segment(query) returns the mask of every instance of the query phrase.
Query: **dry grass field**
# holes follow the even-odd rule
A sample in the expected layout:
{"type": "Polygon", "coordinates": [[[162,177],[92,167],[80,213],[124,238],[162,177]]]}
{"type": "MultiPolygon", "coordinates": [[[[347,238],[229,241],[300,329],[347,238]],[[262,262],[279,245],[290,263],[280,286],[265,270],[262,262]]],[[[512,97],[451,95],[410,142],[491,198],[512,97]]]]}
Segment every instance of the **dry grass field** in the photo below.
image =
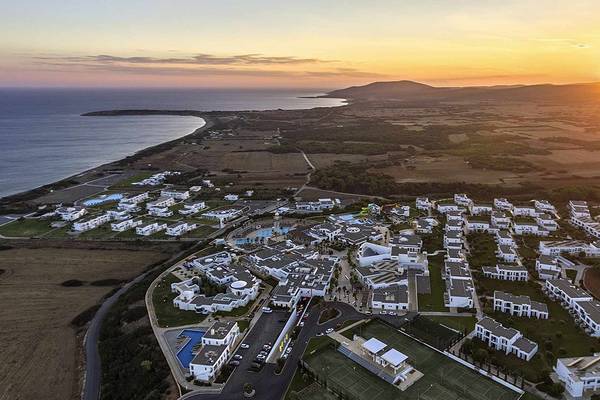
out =
{"type": "Polygon", "coordinates": [[[586,270],[583,278],[584,286],[596,299],[600,299],[600,269],[595,268],[591,268],[586,270]]]}
{"type": "Polygon", "coordinates": [[[0,400],[26,400],[30,399],[63,400],[79,398],[80,361],[79,356],[79,340],[74,329],[70,325],[71,320],[80,313],[98,302],[113,287],[84,285],[77,287],[62,287],[61,283],[72,278],[88,282],[106,278],[129,279],[140,273],[146,266],[163,258],[162,253],[150,251],[65,249],[41,248],[37,249],[13,249],[0,252],[0,269],[4,271],[0,276],[0,357],[0,400]]]}
{"type": "Polygon", "coordinates": [[[444,156],[435,158],[426,156],[418,156],[409,164],[410,168],[398,166],[391,166],[383,168],[370,169],[371,172],[383,173],[394,177],[395,181],[399,183],[414,182],[441,182],[462,181],[470,183],[499,184],[497,183],[516,183],[522,180],[519,175],[508,171],[500,171],[477,169],[471,168],[464,162],[462,158],[454,156],[444,156]]]}

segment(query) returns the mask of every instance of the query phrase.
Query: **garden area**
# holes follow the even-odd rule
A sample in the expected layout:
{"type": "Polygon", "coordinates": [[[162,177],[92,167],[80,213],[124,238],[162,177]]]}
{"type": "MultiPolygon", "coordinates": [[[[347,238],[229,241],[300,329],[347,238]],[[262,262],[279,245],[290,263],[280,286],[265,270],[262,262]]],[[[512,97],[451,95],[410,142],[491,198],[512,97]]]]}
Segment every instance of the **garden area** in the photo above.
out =
{"type": "Polygon", "coordinates": [[[418,294],[418,301],[419,311],[446,311],[447,309],[444,305],[445,282],[442,278],[442,271],[444,263],[444,254],[439,254],[429,258],[429,265],[430,293],[428,294],[418,294]]]}

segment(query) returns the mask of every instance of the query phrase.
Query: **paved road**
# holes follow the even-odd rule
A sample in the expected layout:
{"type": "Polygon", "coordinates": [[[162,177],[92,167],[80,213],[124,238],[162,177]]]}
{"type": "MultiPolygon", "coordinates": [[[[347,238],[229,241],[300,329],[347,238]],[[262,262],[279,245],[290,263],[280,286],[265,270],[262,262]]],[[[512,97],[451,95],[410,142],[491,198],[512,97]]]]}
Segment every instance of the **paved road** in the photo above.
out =
{"type": "MultiPolygon", "coordinates": [[[[327,302],[326,305],[333,306],[342,312],[340,316],[321,325],[318,324],[319,313],[318,305],[309,307],[309,316],[305,321],[305,325],[298,336],[289,357],[283,370],[279,375],[275,374],[276,364],[265,364],[264,368],[258,373],[249,372],[242,367],[246,364],[242,363],[233,373],[221,394],[190,393],[181,397],[181,399],[206,400],[238,400],[242,397],[243,385],[250,382],[257,392],[253,399],[264,400],[275,400],[283,398],[297,368],[298,362],[304,352],[309,339],[329,328],[335,328],[337,324],[352,319],[361,319],[368,318],[347,304],[338,302],[327,302]]],[[[255,344],[250,342],[256,337],[262,336],[260,323],[252,329],[244,342],[253,345],[262,345],[262,342],[255,344]]],[[[253,355],[253,349],[249,349],[249,356],[253,355]]],[[[245,356],[243,362],[247,361],[245,356]]]]}
{"type": "Polygon", "coordinates": [[[96,400],[100,398],[101,378],[101,362],[98,350],[98,341],[100,334],[101,324],[111,307],[119,298],[125,292],[134,284],[142,280],[150,271],[148,271],[126,284],[114,294],[104,301],[92,320],[87,331],[84,342],[86,357],[86,369],[84,386],[82,396],[82,400],[96,400]]]}

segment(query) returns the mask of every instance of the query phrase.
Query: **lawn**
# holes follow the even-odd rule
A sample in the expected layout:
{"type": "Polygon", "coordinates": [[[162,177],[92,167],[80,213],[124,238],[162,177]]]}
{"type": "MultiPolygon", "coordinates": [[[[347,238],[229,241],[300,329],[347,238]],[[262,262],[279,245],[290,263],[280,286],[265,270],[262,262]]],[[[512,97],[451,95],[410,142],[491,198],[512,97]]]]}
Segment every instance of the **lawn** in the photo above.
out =
{"type": "Polygon", "coordinates": [[[428,316],[427,318],[436,322],[463,333],[468,333],[473,331],[475,326],[476,320],[475,316],[428,316]]]}
{"type": "Polygon", "coordinates": [[[206,315],[196,313],[193,311],[186,311],[177,309],[173,304],[173,300],[176,296],[176,293],[171,292],[171,284],[180,280],[172,274],[169,274],[158,282],[154,289],[152,299],[158,323],[160,327],[171,327],[198,323],[205,319],[206,315]]]}
{"type": "Polygon", "coordinates": [[[110,223],[107,223],[97,228],[84,232],[79,235],[79,238],[86,239],[105,239],[114,237],[118,233],[111,230],[110,223]]]}
{"type": "Polygon", "coordinates": [[[198,227],[194,230],[184,235],[183,236],[183,237],[196,238],[203,238],[212,233],[216,230],[216,229],[211,226],[205,225],[198,225],[198,227]]]}
{"type": "MultiPolygon", "coordinates": [[[[150,177],[156,173],[155,171],[150,171],[146,172],[142,172],[121,181],[112,186],[111,185],[111,189],[118,188],[123,188],[123,187],[127,188],[131,187],[134,182],[138,182],[150,177]]],[[[141,187],[143,186],[139,186],[137,187],[141,187]]]]}
{"type": "Polygon", "coordinates": [[[567,271],[566,269],[566,274],[569,280],[573,283],[575,283],[575,280],[577,276],[577,271],[572,269],[568,269],[567,271]]]}
{"type": "Polygon", "coordinates": [[[241,319],[237,321],[238,327],[239,325],[240,332],[243,332],[247,330],[249,326],[250,322],[248,319],[241,319]]]}
{"type": "Polygon", "coordinates": [[[444,260],[444,254],[439,254],[429,258],[429,273],[431,292],[430,294],[418,294],[418,301],[419,311],[447,311],[447,309],[444,305],[444,299],[443,295],[445,291],[445,283],[442,277],[442,271],[444,260]]]}
{"type": "Polygon", "coordinates": [[[440,217],[439,225],[433,228],[433,233],[423,236],[423,249],[429,253],[433,253],[437,250],[443,249],[443,227],[445,223],[445,217],[440,217]]]}
{"type": "Polygon", "coordinates": [[[482,266],[491,266],[495,265],[497,261],[495,253],[497,245],[492,235],[485,233],[472,233],[467,236],[467,239],[469,244],[470,252],[468,259],[470,266],[479,270],[482,266]]]}
{"type": "Polygon", "coordinates": [[[11,237],[32,237],[39,236],[50,231],[52,229],[49,220],[31,219],[20,219],[1,226],[0,227],[0,235],[11,237]]]}
{"type": "Polygon", "coordinates": [[[423,377],[403,392],[361,367],[339,352],[332,346],[326,345],[312,354],[306,354],[304,360],[322,379],[326,379],[329,387],[349,394],[353,398],[362,400],[407,399],[438,400],[436,399],[502,400],[517,399],[518,394],[483,376],[397,331],[379,322],[374,321],[357,328],[356,332],[366,338],[375,337],[408,356],[411,364],[419,371],[423,373],[423,377]]]}
{"type": "Polygon", "coordinates": [[[136,230],[136,228],[131,228],[117,234],[115,237],[119,239],[136,239],[141,240],[147,238],[146,236],[137,235],[136,230]]]}

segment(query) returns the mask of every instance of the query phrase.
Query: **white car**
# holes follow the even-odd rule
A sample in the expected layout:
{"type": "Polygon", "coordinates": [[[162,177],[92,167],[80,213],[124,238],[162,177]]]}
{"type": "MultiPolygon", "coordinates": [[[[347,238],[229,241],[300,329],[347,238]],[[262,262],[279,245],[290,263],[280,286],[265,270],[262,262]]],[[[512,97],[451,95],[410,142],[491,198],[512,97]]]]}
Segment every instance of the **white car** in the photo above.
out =
{"type": "Polygon", "coordinates": [[[292,347],[288,347],[285,352],[285,354],[287,354],[291,353],[292,349],[292,347]]]}
{"type": "Polygon", "coordinates": [[[251,347],[247,344],[245,343],[243,343],[239,346],[243,349],[247,349],[251,347]]]}
{"type": "Polygon", "coordinates": [[[262,307],[262,311],[265,313],[272,313],[272,309],[268,307],[262,307]]]}
{"type": "Polygon", "coordinates": [[[326,330],[325,333],[329,334],[333,332],[335,330],[332,328],[330,328],[326,330]]]}

